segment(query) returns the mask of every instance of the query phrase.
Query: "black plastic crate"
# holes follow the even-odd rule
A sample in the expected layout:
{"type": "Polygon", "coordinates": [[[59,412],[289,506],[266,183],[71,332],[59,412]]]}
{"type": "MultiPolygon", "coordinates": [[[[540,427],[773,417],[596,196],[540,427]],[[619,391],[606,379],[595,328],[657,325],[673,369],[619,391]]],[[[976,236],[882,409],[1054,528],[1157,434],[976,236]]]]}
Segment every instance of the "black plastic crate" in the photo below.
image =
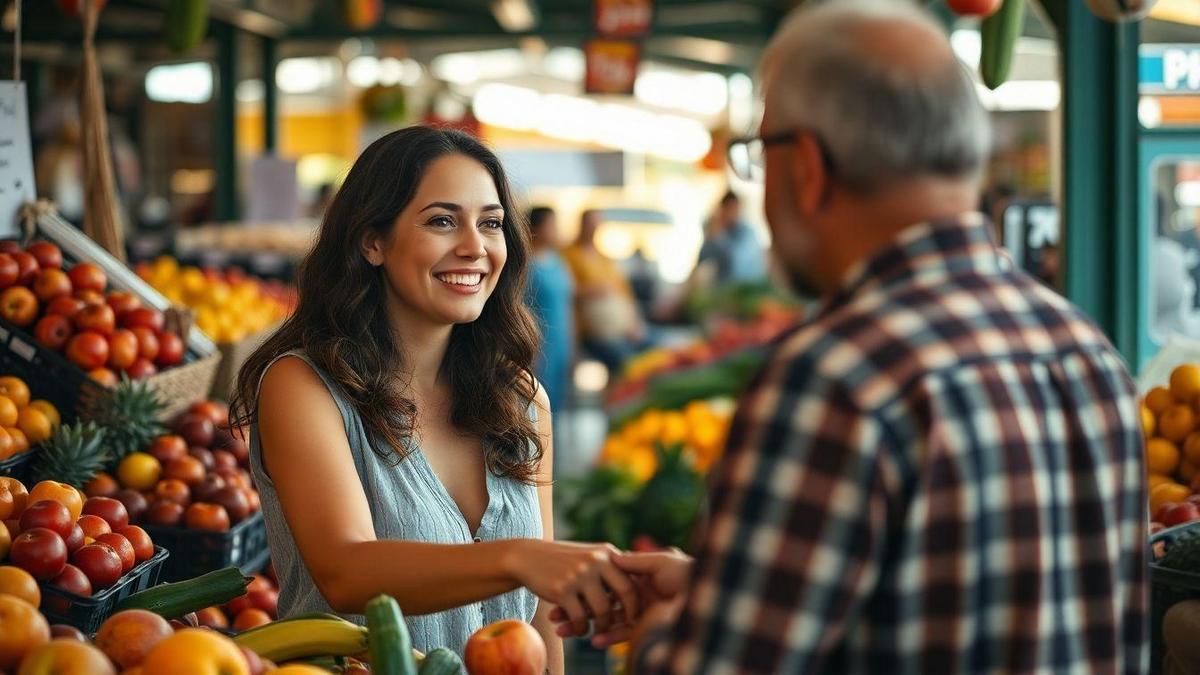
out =
{"type": "Polygon", "coordinates": [[[50,624],[66,624],[76,627],[89,636],[94,634],[108,617],[112,615],[121,601],[133,594],[156,585],[159,581],[164,563],[170,555],[167,549],[156,545],[154,556],[136,566],[122,577],[115,585],[89,597],[82,597],[52,586],[45,582],[40,583],[42,595],[41,611],[46,617],[50,624]]]}
{"type": "Polygon", "coordinates": [[[31,477],[33,453],[37,451],[35,448],[28,451],[17,454],[0,462],[0,476],[11,477],[29,486],[31,477]]]}
{"type": "Polygon", "coordinates": [[[228,532],[211,532],[181,528],[156,526],[144,523],[140,525],[156,543],[170,549],[172,556],[163,571],[163,580],[169,582],[190,579],[203,574],[231,566],[237,566],[246,574],[260,571],[270,558],[264,517],[260,511],[235,524],[228,532]]]}
{"type": "Polygon", "coordinates": [[[87,373],[58,353],[37,344],[30,334],[3,319],[0,319],[0,373],[18,377],[37,389],[37,397],[50,401],[59,411],[64,423],[73,423],[82,407],[105,395],[106,388],[90,378],[87,373]]]}

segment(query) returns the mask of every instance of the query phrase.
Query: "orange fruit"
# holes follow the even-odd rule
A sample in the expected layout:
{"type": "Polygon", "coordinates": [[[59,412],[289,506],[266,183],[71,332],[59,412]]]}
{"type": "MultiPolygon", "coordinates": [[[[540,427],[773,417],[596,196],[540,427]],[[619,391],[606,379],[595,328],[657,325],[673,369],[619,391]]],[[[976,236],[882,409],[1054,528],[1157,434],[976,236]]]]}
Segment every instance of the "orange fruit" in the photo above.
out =
{"type": "Polygon", "coordinates": [[[66,506],[70,512],[73,521],[77,521],[81,515],[84,501],[82,494],[75,488],[68,484],[49,480],[45,480],[36,484],[29,494],[29,503],[32,504],[42,500],[50,500],[57,501],[66,506]]]}
{"type": "Polygon", "coordinates": [[[7,594],[22,599],[37,608],[41,603],[41,594],[39,585],[32,575],[20,568],[13,566],[0,566],[0,594],[7,594]]]}
{"type": "Polygon", "coordinates": [[[1185,458],[1189,461],[1200,466],[1200,432],[1193,432],[1187,436],[1182,448],[1185,458]]]}
{"type": "Polygon", "coordinates": [[[19,417],[19,410],[17,406],[11,399],[6,396],[0,396],[0,426],[8,427],[16,425],[19,417]]]}
{"type": "Polygon", "coordinates": [[[104,653],[95,646],[69,638],[57,638],[30,651],[22,663],[17,675],[38,675],[54,673],[87,673],[91,675],[117,675],[117,671],[104,653]]]}
{"type": "Polygon", "coordinates": [[[29,450],[31,446],[26,436],[22,430],[15,426],[10,427],[4,427],[5,432],[9,435],[13,443],[14,454],[24,452],[29,450]]]}
{"type": "Polygon", "coordinates": [[[0,521],[10,519],[15,509],[15,505],[16,499],[6,485],[0,485],[0,521]]]}
{"type": "Polygon", "coordinates": [[[1169,502],[1183,502],[1191,493],[1189,487],[1178,483],[1172,482],[1159,485],[1149,492],[1150,512],[1152,514],[1163,504],[1169,502]]]}
{"type": "Polygon", "coordinates": [[[1200,366],[1193,364],[1186,364],[1176,367],[1172,372],[1169,379],[1169,388],[1176,400],[1182,403],[1192,403],[1200,393],[1200,366]]]}
{"type": "Polygon", "coordinates": [[[1180,464],[1179,471],[1179,475],[1182,480],[1189,485],[1197,474],[1198,468],[1196,464],[1185,459],[1180,464]]]}
{"type": "Polygon", "coordinates": [[[1149,438],[1153,436],[1156,428],[1157,422],[1156,416],[1154,414],[1149,408],[1143,405],[1140,409],[1141,411],[1141,420],[1145,437],[1149,438]]]}
{"type": "Polygon", "coordinates": [[[1146,458],[1147,472],[1155,474],[1168,475],[1173,474],[1180,462],[1180,451],[1174,444],[1167,440],[1160,438],[1152,438],[1146,444],[1146,458]]]}
{"type": "Polygon", "coordinates": [[[1175,443],[1181,443],[1195,428],[1195,414],[1189,406],[1183,405],[1172,405],[1160,416],[1158,424],[1159,433],[1162,437],[1175,443]]]}
{"type": "Polygon", "coordinates": [[[123,487],[143,491],[153,489],[161,476],[162,468],[158,460],[146,453],[134,452],[127,456],[119,463],[116,474],[118,480],[123,487]]]}
{"type": "Polygon", "coordinates": [[[0,534],[0,560],[7,556],[11,547],[13,535],[6,524],[0,527],[0,530],[4,530],[0,534]]]}
{"type": "Polygon", "coordinates": [[[248,675],[249,667],[245,657],[238,646],[230,639],[210,629],[186,628],[157,643],[146,657],[141,666],[144,675],[199,675],[203,673],[220,673],[224,675],[248,675]]]}
{"type": "Polygon", "coordinates": [[[16,668],[27,654],[50,641],[50,632],[48,623],[33,605],[26,601],[10,595],[0,594],[0,669],[9,672],[16,672],[16,668]]]}
{"type": "Polygon", "coordinates": [[[52,423],[46,415],[37,409],[28,407],[20,411],[17,426],[23,431],[31,445],[37,445],[49,439],[52,433],[52,423]]]}
{"type": "Polygon", "coordinates": [[[33,401],[29,404],[29,408],[35,409],[43,413],[50,420],[52,427],[58,427],[61,423],[61,416],[58,410],[53,404],[48,401],[39,399],[33,401]]]}
{"type": "Polygon", "coordinates": [[[22,514],[29,502],[28,491],[23,483],[12,477],[0,477],[0,485],[7,488],[14,498],[14,508],[11,517],[17,518],[22,514]]]}
{"type": "Polygon", "coordinates": [[[0,462],[16,454],[17,454],[17,447],[14,439],[4,428],[0,427],[0,462]]]}
{"type": "Polygon", "coordinates": [[[1147,492],[1151,491],[1160,484],[1174,482],[1173,479],[1166,475],[1152,473],[1147,475],[1147,492]]]}
{"type": "Polygon", "coordinates": [[[1144,405],[1150,409],[1155,415],[1160,415],[1169,407],[1175,403],[1174,397],[1168,388],[1159,386],[1152,389],[1146,394],[1144,401],[1144,405]]]}
{"type": "Polygon", "coordinates": [[[30,390],[23,380],[14,376],[4,376],[0,378],[0,394],[9,398],[16,404],[18,408],[23,408],[29,405],[31,398],[30,390]]]}

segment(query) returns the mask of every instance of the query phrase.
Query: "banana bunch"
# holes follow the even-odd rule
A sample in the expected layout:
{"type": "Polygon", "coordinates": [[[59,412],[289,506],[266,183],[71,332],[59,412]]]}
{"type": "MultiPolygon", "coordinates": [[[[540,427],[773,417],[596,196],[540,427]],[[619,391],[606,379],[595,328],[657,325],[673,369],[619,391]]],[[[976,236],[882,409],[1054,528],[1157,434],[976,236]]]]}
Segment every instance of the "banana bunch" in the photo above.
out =
{"type": "Polygon", "coordinates": [[[320,613],[310,613],[269,623],[242,633],[233,638],[238,645],[254,651],[261,657],[277,663],[317,656],[354,656],[368,651],[368,632],[366,628],[352,623],[332,614],[320,613]]]}

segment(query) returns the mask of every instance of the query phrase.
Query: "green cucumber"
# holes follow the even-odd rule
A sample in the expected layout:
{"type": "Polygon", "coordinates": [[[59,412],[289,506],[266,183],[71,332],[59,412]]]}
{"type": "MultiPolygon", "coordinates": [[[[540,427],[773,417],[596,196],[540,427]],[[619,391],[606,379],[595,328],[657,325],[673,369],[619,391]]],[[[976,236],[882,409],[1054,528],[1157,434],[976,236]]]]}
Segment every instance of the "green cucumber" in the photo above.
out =
{"type": "Polygon", "coordinates": [[[232,566],[188,580],[160,585],[132,594],[118,605],[117,610],[144,609],[169,619],[176,618],[207,607],[219,605],[246,594],[251,579],[244,576],[237,567],[232,566]]]}
{"type": "Polygon", "coordinates": [[[443,647],[432,650],[425,657],[419,671],[419,675],[460,675],[464,669],[464,663],[454,651],[443,647]]]}
{"type": "Polygon", "coordinates": [[[208,0],[169,0],[166,19],[164,25],[165,41],[173,53],[179,54],[191,51],[202,43],[208,31],[209,13],[208,0]]]}
{"type": "Polygon", "coordinates": [[[398,604],[393,597],[381,595],[368,602],[365,612],[368,630],[368,642],[372,672],[376,675],[417,675],[417,667],[413,652],[411,639],[398,604]]]}
{"type": "Polygon", "coordinates": [[[981,41],[980,76],[986,86],[993,91],[1007,80],[1011,69],[1016,44],[1023,27],[1026,0],[1004,0],[1002,5],[996,13],[984,19],[980,27],[981,41]]]}

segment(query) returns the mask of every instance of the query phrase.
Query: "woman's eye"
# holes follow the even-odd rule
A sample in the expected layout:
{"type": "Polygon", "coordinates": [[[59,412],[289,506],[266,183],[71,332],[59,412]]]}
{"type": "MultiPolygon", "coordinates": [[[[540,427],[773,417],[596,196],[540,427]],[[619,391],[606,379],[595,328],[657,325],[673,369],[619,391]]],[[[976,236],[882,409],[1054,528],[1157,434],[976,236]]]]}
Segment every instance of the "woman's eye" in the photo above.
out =
{"type": "Polygon", "coordinates": [[[436,216],[429,221],[430,225],[435,227],[444,228],[453,227],[454,223],[453,219],[448,216],[436,216]]]}
{"type": "Polygon", "coordinates": [[[502,221],[493,219],[492,220],[488,220],[481,223],[481,226],[487,229],[499,230],[502,229],[503,225],[502,221]]]}

